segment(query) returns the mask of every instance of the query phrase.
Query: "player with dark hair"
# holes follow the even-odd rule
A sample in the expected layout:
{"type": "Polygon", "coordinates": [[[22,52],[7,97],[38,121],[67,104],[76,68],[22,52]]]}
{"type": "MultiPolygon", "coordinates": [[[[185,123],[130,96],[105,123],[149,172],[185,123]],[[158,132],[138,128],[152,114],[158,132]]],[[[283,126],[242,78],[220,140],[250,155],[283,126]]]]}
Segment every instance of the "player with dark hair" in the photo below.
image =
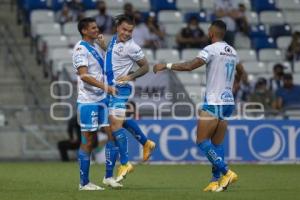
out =
{"type": "Polygon", "coordinates": [[[242,65],[239,62],[236,50],[225,42],[223,41],[226,31],[226,26],[224,22],[220,20],[216,20],[210,25],[208,35],[212,43],[199,52],[199,55],[191,61],[179,63],[156,64],[154,67],[154,72],[156,73],[165,69],[179,71],[191,71],[206,64],[207,68],[206,72],[207,82],[204,104],[201,109],[197,129],[197,145],[199,148],[206,156],[212,165],[212,171],[213,177],[211,181],[204,191],[212,191],[219,192],[224,190],[232,183],[237,181],[238,177],[236,173],[229,169],[228,165],[224,162],[224,151],[222,143],[224,138],[227,127],[226,118],[230,116],[234,110],[234,98],[232,93],[232,89],[235,75],[234,71],[237,71],[236,77],[238,82],[243,76],[246,75],[242,65]]]}
{"type": "MultiPolygon", "coordinates": [[[[73,50],[73,63],[77,76],[78,93],[77,104],[78,119],[80,124],[81,132],[81,144],[78,153],[78,157],[80,169],[80,181],[79,190],[103,190],[103,188],[94,184],[89,181],[89,176],[90,156],[94,142],[93,138],[97,131],[99,126],[101,127],[108,126],[108,113],[106,101],[106,95],[107,93],[113,96],[116,95],[116,91],[115,87],[106,85],[104,81],[105,74],[104,73],[104,62],[103,58],[105,53],[103,49],[105,46],[103,36],[99,34],[99,30],[95,21],[93,18],[84,18],[78,22],[78,30],[83,38],[75,46],[73,50]]],[[[113,136],[108,136],[111,141],[113,136]]],[[[116,183],[116,187],[120,185],[116,183]]]]}
{"type": "MultiPolygon", "coordinates": [[[[142,138],[136,136],[144,136],[137,125],[133,120],[124,122],[126,115],[126,104],[132,92],[132,87],[130,83],[131,82],[147,73],[149,68],[147,59],[139,46],[132,40],[132,34],[135,24],[133,17],[125,15],[120,15],[116,17],[117,33],[112,38],[108,46],[105,59],[105,69],[108,85],[118,88],[118,96],[110,96],[109,101],[109,116],[112,133],[115,139],[115,144],[119,149],[121,166],[118,169],[118,174],[116,179],[117,183],[124,179],[127,174],[133,170],[133,166],[128,160],[128,140],[126,134],[128,134],[128,125],[136,128],[133,128],[135,136],[137,139],[142,138]],[[139,67],[139,69],[130,74],[129,73],[135,62],[139,67]],[[126,128],[122,128],[124,124],[126,128]]],[[[155,143],[142,137],[143,141],[138,141],[144,145],[144,153],[147,153],[147,160],[155,146],[155,143]]],[[[107,163],[111,163],[110,172],[108,169],[106,173],[106,178],[111,177],[116,160],[115,154],[110,153],[111,158],[107,158],[107,163]]],[[[108,151],[113,148],[114,143],[112,142],[107,145],[108,151]]]]}

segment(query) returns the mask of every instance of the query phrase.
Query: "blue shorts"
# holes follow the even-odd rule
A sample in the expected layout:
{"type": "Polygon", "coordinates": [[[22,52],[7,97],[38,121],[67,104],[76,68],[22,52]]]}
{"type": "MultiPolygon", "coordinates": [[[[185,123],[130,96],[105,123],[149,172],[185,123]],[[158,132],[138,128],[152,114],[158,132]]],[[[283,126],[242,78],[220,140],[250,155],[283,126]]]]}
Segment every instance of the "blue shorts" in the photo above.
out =
{"type": "Polygon", "coordinates": [[[103,99],[103,100],[93,103],[77,103],[77,113],[78,113],[81,130],[81,131],[88,132],[92,132],[97,131],[99,127],[109,126],[108,119],[108,112],[107,99],[103,99]]]}
{"type": "Polygon", "coordinates": [[[118,92],[117,96],[109,96],[109,110],[110,114],[115,115],[125,115],[126,111],[126,104],[132,92],[132,86],[128,84],[123,84],[125,85],[117,85],[116,88],[118,92]]]}
{"type": "Polygon", "coordinates": [[[202,110],[207,112],[211,114],[217,118],[221,120],[225,120],[223,119],[230,117],[234,111],[235,107],[234,105],[214,105],[204,104],[202,108],[202,110]]]}

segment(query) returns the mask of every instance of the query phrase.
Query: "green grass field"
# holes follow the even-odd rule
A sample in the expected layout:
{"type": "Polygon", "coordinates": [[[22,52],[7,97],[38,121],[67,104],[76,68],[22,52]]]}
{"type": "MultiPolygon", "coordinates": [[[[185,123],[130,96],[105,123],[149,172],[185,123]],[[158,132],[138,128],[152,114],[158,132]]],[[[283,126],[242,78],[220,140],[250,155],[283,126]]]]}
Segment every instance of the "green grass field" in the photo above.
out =
{"type": "MultiPolygon", "coordinates": [[[[134,173],[130,174],[124,182],[124,188],[120,190],[107,189],[104,191],[78,191],[78,168],[77,163],[60,163],[52,162],[30,163],[0,163],[0,200],[23,200],[27,199],[34,200],[42,200],[59,199],[66,200],[71,199],[90,200],[97,199],[132,200],[136,199],[141,200],[147,199],[156,200],[164,200],[168,199],[173,200],[202,199],[206,200],[215,199],[237,199],[248,200],[261,199],[265,200],[284,199],[300,199],[300,165],[233,165],[232,167],[238,174],[240,179],[225,192],[219,193],[206,193],[202,191],[210,177],[210,167],[207,165],[137,165],[134,173]]],[[[92,182],[99,184],[104,176],[104,165],[92,165],[90,177],[92,182]]]]}

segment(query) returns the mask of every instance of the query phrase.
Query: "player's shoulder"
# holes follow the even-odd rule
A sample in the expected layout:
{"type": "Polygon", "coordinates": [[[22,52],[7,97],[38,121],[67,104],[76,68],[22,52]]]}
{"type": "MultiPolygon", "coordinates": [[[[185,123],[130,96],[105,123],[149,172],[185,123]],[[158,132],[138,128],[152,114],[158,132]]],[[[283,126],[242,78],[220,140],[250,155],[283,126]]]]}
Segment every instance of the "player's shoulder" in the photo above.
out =
{"type": "Polygon", "coordinates": [[[82,53],[86,51],[86,47],[83,45],[82,44],[82,40],[79,41],[75,44],[73,49],[73,53],[82,53]]]}
{"type": "Polygon", "coordinates": [[[226,54],[231,54],[236,55],[237,53],[236,49],[232,46],[225,42],[216,42],[218,43],[213,43],[215,44],[215,48],[219,50],[217,51],[228,53],[226,54]]]}
{"type": "Polygon", "coordinates": [[[140,48],[140,46],[135,42],[133,38],[129,39],[127,42],[126,40],[125,47],[128,48],[140,48]]]}

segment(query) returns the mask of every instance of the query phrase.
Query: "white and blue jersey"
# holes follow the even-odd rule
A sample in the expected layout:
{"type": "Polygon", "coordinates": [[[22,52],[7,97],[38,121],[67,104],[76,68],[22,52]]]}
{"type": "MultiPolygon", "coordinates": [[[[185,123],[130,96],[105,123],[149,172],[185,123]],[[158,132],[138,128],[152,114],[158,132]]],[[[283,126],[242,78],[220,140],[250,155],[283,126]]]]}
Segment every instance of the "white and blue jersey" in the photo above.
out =
{"type": "Polygon", "coordinates": [[[105,98],[105,94],[103,90],[99,88],[90,85],[81,80],[77,72],[78,68],[82,66],[86,66],[88,70],[88,74],[94,78],[99,81],[104,82],[104,63],[103,59],[104,51],[96,44],[92,45],[85,41],[81,40],[75,46],[73,50],[73,66],[77,75],[77,85],[78,95],[77,102],[82,103],[92,103],[97,102],[105,98]]]}
{"type": "Polygon", "coordinates": [[[100,82],[104,82],[105,78],[104,69],[104,63],[103,59],[104,51],[96,44],[91,44],[81,39],[75,46],[73,50],[73,66],[78,76],[77,79],[77,86],[78,96],[77,98],[78,114],[80,121],[81,131],[96,131],[98,128],[98,126],[108,126],[108,115],[106,101],[106,93],[101,89],[97,87],[92,86],[87,83],[82,81],[78,73],[78,67],[87,67],[88,71],[88,75],[93,77],[100,82]]]}
{"type": "Polygon", "coordinates": [[[207,66],[206,73],[206,77],[207,83],[206,87],[205,100],[203,108],[206,110],[208,106],[214,107],[214,114],[220,118],[224,117],[228,117],[232,114],[235,102],[233,96],[232,89],[234,81],[236,65],[239,63],[239,58],[238,58],[236,50],[225,42],[221,41],[209,45],[199,52],[198,58],[204,60],[207,66]],[[231,107],[233,109],[227,109],[231,107]]]}
{"type": "Polygon", "coordinates": [[[119,77],[127,76],[134,64],[136,62],[144,58],[144,54],[140,46],[139,46],[131,39],[125,42],[118,42],[117,35],[114,35],[111,40],[108,47],[106,54],[105,61],[105,71],[107,80],[106,80],[108,84],[116,87],[118,91],[118,96],[111,97],[109,103],[109,107],[110,111],[113,110],[118,110],[121,112],[113,111],[114,113],[118,113],[122,115],[125,113],[126,107],[126,103],[132,91],[131,84],[117,84],[116,81],[119,77]]]}

